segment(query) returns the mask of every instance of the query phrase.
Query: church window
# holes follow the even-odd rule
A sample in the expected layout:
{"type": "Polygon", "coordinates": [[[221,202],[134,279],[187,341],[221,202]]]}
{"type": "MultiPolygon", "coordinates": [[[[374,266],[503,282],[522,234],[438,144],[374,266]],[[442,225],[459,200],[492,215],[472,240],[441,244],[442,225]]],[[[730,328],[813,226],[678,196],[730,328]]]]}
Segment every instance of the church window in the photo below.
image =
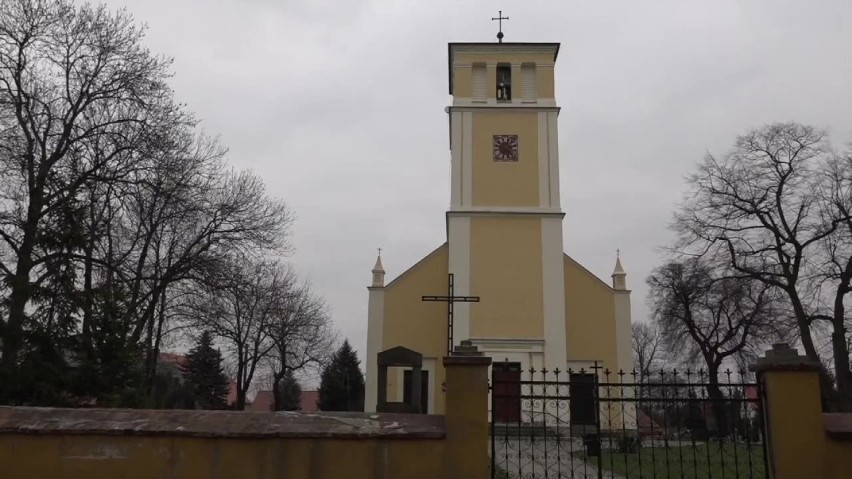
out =
{"type": "Polygon", "coordinates": [[[518,135],[493,135],[493,157],[494,161],[507,162],[517,162],[519,158],[518,155],[518,135]]]}
{"type": "Polygon", "coordinates": [[[536,71],[535,64],[530,63],[521,65],[522,100],[526,102],[532,102],[536,101],[537,94],[536,81],[536,71]]]}
{"type": "Polygon", "coordinates": [[[511,66],[508,64],[498,64],[496,72],[497,73],[496,84],[497,89],[496,94],[497,101],[511,101],[512,97],[512,89],[511,66]]]}
{"type": "Polygon", "coordinates": [[[486,65],[484,64],[474,64],[472,68],[472,99],[476,101],[485,101],[487,96],[487,74],[486,65]]]}

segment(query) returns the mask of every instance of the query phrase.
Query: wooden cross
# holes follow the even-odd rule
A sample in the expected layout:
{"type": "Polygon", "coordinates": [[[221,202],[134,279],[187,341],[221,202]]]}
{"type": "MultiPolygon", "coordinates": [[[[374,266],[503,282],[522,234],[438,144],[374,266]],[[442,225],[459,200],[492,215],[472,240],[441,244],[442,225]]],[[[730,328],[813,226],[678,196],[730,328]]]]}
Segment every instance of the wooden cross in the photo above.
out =
{"type": "Polygon", "coordinates": [[[448,356],[452,353],[453,347],[453,325],[454,303],[459,302],[479,302],[481,297],[475,296],[454,296],[454,275],[449,273],[448,292],[447,296],[440,296],[426,295],[422,296],[422,301],[427,302],[446,302],[448,305],[448,356]]]}
{"type": "Polygon", "coordinates": [[[492,17],[491,21],[498,21],[499,26],[499,30],[497,36],[499,43],[502,43],[502,38],[503,40],[504,35],[502,31],[502,20],[509,20],[509,17],[503,17],[502,14],[502,10],[500,10],[498,14],[498,17],[492,17]]]}

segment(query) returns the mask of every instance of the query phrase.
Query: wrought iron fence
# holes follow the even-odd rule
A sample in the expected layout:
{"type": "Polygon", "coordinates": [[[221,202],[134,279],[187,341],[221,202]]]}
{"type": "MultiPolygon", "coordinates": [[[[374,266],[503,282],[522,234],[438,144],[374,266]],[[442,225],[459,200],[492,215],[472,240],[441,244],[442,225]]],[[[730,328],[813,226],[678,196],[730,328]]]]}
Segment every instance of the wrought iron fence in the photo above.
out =
{"type": "Polygon", "coordinates": [[[766,478],[767,465],[762,428],[761,391],[751,375],[728,370],[712,377],[704,371],[615,372],[597,367],[575,370],[521,370],[519,363],[493,363],[491,386],[491,454],[493,478],[706,478],[711,479],[766,478]]]}

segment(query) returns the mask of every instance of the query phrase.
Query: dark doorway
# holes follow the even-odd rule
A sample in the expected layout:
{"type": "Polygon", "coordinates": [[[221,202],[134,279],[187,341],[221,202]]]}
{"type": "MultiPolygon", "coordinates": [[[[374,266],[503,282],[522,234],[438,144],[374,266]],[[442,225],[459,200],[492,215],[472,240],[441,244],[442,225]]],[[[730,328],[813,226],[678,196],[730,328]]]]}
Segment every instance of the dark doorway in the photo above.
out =
{"type": "MultiPolygon", "coordinates": [[[[421,370],[421,400],[420,402],[422,414],[428,414],[429,375],[428,370],[421,370]]],[[[412,404],[411,397],[411,390],[412,370],[404,370],[404,384],[403,389],[404,393],[403,402],[408,404],[412,404]]]]}
{"type": "Polygon", "coordinates": [[[499,423],[518,423],[521,419],[521,370],[520,363],[512,363],[504,362],[502,363],[494,363],[492,367],[493,389],[494,399],[493,397],[494,409],[492,412],[494,422],[499,423]]]}
{"type": "Polygon", "coordinates": [[[571,374],[569,380],[570,421],[572,425],[587,425],[592,426],[596,424],[598,419],[595,397],[596,378],[594,374],[571,374]]]}

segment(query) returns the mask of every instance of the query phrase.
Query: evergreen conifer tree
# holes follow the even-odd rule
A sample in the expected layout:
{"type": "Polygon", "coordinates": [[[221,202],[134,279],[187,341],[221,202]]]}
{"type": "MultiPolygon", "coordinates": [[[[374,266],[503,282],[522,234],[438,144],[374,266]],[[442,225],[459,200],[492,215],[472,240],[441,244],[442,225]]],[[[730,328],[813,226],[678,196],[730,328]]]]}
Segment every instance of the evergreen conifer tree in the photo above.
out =
{"type": "Polygon", "coordinates": [[[182,368],[183,376],[193,392],[197,409],[224,409],[227,405],[227,399],[229,387],[228,379],[223,370],[222,357],[219,351],[212,346],[212,334],[206,331],[201,334],[198,344],[186,355],[186,361],[182,368]]]}
{"type": "Polygon", "coordinates": [[[359,366],[360,362],[355,352],[346,339],[340,348],[333,356],[331,361],[323,370],[321,374],[321,382],[319,390],[319,408],[324,411],[363,411],[364,395],[364,378],[359,366]]]}
{"type": "Polygon", "coordinates": [[[280,388],[281,398],[280,396],[281,404],[279,410],[290,411],[296,411],[301,409],[301,387],[294,374],[293,371],[288,369],[278,386],[280,388]]]}

